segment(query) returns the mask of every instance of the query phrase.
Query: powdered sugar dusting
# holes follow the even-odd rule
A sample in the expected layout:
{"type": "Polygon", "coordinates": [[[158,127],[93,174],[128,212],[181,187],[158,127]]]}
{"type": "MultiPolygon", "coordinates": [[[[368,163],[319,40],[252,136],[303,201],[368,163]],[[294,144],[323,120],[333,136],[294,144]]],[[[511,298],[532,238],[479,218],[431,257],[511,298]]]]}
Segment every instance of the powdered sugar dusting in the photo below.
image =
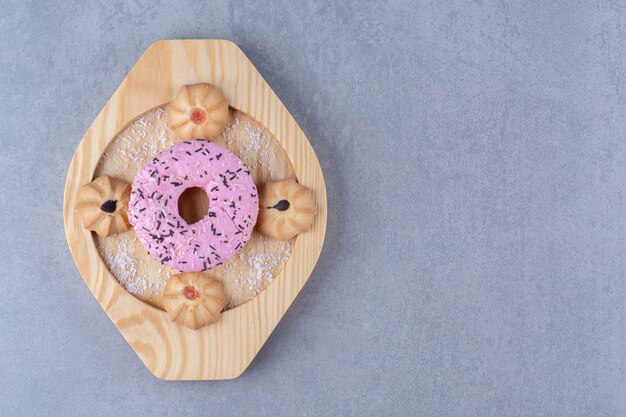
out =
{"type": "Polygon", "coordinates": [[[168,135],[167,122],[166,117],[162,116],[167,114],[162,108],[158,108],[141,116],[133,121],[128,127],[117,136],[103,155],[99,164],[136,164],[139,168],[149,161],[157,154],[173,144],[168,135]]]}
{"type": "Polygon", "coordinates": [[[257,242],[247,246],[228,262],[224,266],[224,280],[234,282],[236,293],[231,300],[231,304],[238,305],[247,301],[254,297],[261,291],[274,281],[276,275],[283,267],[289,258],[293,249],[293,243],[289,241],[279,241],[257,233],[258,238],[257,242]],[[272,251],[260,251],[256,250],[259,245],[264,247],[271,246],[272,251]]]}
{"type": "Polygon", "coordinates": [[[155,274],[146,275],[139,272],[146,270],[145,261],[140,259],[141,254],[137,251],[141,248],[138,243],[135,235],[131,232],[107,238],[101,240],[98,248],[109,271],[113,274],[121,285],[130,293],[134,295],[154,296],[162,293],[169,274],[160,267],[155,274]]]}
{"type": "Polygon", "coordinates": [[[238,148],[239,152],[233,150],[244,162],[249,170],[253,171],[260,168],[266,170],[271,178],[272,168],[278,157],[275,147],[277,142],[270,133],[249,119],[241,121],[236,115],[232,123],[227,126],[223,136],[226,138],[226,143],[230,149],[238,148]]]}
{"type": "Polygon", "coordinates": [[[244,128],[249,136],[249,140],[242,142],[242,146],[247,152],[256,154],[256,158],[252,160],[256,167],[257,163],[264,167],[270,166],[276,159],[276,152],[272,149],[271,145],[273,138],[265,129],[259,127],[253,126],[249,120],[244,123],[244,128]]]}

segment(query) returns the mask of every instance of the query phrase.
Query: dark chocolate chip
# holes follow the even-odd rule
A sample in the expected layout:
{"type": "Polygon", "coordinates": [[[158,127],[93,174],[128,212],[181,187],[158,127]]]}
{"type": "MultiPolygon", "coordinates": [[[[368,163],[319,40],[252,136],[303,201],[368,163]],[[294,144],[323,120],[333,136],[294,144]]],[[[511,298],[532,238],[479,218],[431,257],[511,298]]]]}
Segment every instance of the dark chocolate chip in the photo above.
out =
{"type": "Polygon", "coordinates": [[[276,209],[280,211],[285,211],[289,209],[290,205],[289,201],[285,200],[280,200],[277,204],[272,207],[267,207],[276,209]]]}
{"type": "Polygon", "coordinates": [[[116,208],[117,202],[116,200],[106,200],[101,206],[101,210],[108,213],[112,213],[115,212],[116,208]]]}

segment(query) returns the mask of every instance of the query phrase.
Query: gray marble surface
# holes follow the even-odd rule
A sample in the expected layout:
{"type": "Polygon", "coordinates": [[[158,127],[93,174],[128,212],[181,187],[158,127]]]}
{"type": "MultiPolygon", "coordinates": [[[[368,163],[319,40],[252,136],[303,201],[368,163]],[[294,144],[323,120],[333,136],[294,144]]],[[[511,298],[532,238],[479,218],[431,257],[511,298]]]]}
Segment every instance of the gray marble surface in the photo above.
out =
{"type": "Polygon", "coordinates": [[[356,1],[189,2],[143,1],[0,1],[0,176],[3,276],[0,285],[0,416],[258,415],[262,416],[331,415],[508,416],[626,416],[626,7],[622,1],[390,1],[376,4],[356,1]],[[329,209],[328,233],[322,256],[308,283],[243,377],[227,382],[163,382],[150,375],[84,286],[67,247],[62,224],[62,194],[68,163],[83,133],[143,51],[155,40],[170,38],[228,38],[239,44],[286,105],[310,139],[327,177],[329,209]]]}

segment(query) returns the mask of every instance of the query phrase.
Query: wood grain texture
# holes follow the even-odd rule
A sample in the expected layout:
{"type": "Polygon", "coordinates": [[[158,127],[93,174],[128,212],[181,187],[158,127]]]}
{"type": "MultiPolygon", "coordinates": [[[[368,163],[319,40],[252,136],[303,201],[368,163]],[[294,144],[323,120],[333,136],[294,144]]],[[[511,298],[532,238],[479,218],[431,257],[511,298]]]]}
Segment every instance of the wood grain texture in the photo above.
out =
{"type": "Polygon", "coordinates": [[[99,114],[81,141],[70,164],[64,195],[64,224],[69,246],[80,273],[97,300],[148,369],[158,378],[171,380],[226,379],[237,377],[245,370],[305,283],[317,262],[324,240],[327,212],[325,183],[319,163],[309,142],[291,115],[241,50],[233,42],[221,40],[166,40],[154,43],[146,51],[99,114]],[[227,97],[231,106],[251,115],[269,130],[280,142],[290,159],[299,182],[314,190],[318,212],[312,230],[298,236],[291,257],[275,281],[251,301],[225,312],[217,324],[195,331],[177,325],[169,320],[166,313],[139,300],[125,291],[108,270],[99,256],[91,233],[81,228],[73,209],[79,185],[91,181],[100,157],[111,139],[135,118],[146,111],[170,101],[181,85],[208,82],[218,85],[227,97]]]}

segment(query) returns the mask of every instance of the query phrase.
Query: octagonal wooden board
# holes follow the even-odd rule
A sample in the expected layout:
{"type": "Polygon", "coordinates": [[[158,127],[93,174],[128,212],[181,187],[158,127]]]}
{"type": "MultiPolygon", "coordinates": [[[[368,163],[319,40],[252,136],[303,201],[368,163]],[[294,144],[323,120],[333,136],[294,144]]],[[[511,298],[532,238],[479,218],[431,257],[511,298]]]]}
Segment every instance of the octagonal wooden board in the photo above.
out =
{"type": "Polygon", "coordinates": [[[82,277],[103,309],[148,369],[158,378],[170,380],[186,380],[229,379],[237,377],[246,369],[310,276],[322,249],[326,227],[327,208],[325,183],[319,162],[308,140],[286,108],[245,55],[233,42],[222,40],[165,40],[151,44],[98,115],[82,139],[72,159],[66,181],[64,197],[64,226],[70,250],[82,277]],[[274,282],[265,290],[248,302],[225,312],[219,322],[196,331],[191,330],[171,322],[166,313],[143,302],[128,293],[108,270],[98,253],[92,234],[81,227],[74,209],[78,188],[91,180],[101,155],[114,136],[142,113],[171,101],[181,85],[208,82],[219,86],[227,97],[231,106],[252,116],[268,129],[282,145],[291,161],[299,182],[314,191],[318,213],[311,230],[297,237],[291,257],[274,282]]]}

